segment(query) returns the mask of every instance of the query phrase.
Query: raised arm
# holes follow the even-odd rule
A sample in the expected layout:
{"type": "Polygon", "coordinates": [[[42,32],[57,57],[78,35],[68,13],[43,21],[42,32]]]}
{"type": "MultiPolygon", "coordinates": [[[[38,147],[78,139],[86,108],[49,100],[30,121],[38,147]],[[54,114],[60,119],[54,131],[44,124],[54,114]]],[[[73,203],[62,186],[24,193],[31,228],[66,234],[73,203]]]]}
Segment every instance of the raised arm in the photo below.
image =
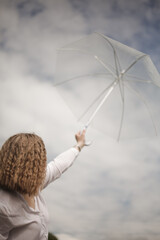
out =
{"type": "Polygon", "coordinates": [[[72,165],[82,148],[84,147],[85,143],[85,130],[82,131],[84,132],[78,132],[75,136],[77,143],[75,146],[71,148],[59,155],[52,161],[47,165],[46,176],[43,187],[41,188],[45,188],[49,184],[58,178],[72,165]]]}

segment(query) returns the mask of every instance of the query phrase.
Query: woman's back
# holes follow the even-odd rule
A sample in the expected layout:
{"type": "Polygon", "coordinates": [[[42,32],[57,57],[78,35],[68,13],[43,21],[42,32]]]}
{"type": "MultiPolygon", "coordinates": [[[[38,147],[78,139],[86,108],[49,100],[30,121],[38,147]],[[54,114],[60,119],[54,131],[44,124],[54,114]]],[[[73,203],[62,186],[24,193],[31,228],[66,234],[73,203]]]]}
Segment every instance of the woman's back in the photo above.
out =
{"type": "Polygon", "coordinates": [[[25,200],[22,195],[18,194],[20,193],[6,191],[1,189],[0,192],[0,200],[1,198],[0,205],[0,239],[3,240],[7,239],[10,240],[14,239],[18,240],[37,239],[47,239],[48,233],[47,225],[48,221],[48,213],[46,207],[46,205],[43,198],[40,194],[35,197],[35,209],[31,208],[25,200]],[[9,237],[8,235],[9,232],[9,237]]]}

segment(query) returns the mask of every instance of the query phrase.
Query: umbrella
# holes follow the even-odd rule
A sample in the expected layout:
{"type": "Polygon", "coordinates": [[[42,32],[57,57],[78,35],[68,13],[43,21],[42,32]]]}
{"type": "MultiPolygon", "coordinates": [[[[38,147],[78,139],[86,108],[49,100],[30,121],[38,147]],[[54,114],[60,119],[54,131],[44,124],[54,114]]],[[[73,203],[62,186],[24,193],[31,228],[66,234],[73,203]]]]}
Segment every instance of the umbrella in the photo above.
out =
{"type": "Polygon", "coordinates": [[[57,55],[57,62],[55,82],[54,84],[61,95],[79,121],[81,121],[86,129],[90,125],[118,139],[134,138],[158,135],[160,130],[160,109],[159,105],[160,101],[160,76],[155,66],[148,55],[123,44],[99,33],[94,33],[77,41],[67,45],[59,49],[57,55]]]}

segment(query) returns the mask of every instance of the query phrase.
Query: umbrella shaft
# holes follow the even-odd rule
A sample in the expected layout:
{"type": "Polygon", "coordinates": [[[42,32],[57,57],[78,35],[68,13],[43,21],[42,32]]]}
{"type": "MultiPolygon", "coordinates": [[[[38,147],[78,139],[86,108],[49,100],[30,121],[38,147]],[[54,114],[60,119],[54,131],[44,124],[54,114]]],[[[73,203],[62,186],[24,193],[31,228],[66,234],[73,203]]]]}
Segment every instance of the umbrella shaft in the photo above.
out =
{"type": "Polygon", "coordinates": [[[96,115],[97,113],[100,109],[106,100],[113,90],[116,85],[117,85],[117,81],[115,81],[112,86],[111,86],[102,100],[96,109],[91,116],[88,121],[85,125],[84,127],[86,130],[96,115]]]}

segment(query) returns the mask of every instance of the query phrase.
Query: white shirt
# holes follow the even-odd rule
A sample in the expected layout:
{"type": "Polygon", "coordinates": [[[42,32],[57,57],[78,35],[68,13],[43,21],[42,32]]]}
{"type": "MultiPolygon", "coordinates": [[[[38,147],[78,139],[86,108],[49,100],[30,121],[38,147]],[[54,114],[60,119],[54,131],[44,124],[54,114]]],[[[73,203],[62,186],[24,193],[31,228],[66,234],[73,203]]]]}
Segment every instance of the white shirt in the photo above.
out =
{"type": "MultiPolygon", "coordinates": [[[[0,189],[0,240],[23,240],[44,240],[48,239],[48,227],[47,229],[48,221],[48,213],[45,202],[41,194],[35,196],[35,209],[29,207],[27,203],[24,199],[22,195],[16,192],[13,193],[0,189]]],[[[46,176],[43,188],[47,187],[47,185],[55,180],[61,176],[61,174],[71,166],[78,155],[78,150],[74,148],[70,148],[70,149],[63,153],[58,156],[55,160],[50,162],[47,166],[46,176]]]]}

